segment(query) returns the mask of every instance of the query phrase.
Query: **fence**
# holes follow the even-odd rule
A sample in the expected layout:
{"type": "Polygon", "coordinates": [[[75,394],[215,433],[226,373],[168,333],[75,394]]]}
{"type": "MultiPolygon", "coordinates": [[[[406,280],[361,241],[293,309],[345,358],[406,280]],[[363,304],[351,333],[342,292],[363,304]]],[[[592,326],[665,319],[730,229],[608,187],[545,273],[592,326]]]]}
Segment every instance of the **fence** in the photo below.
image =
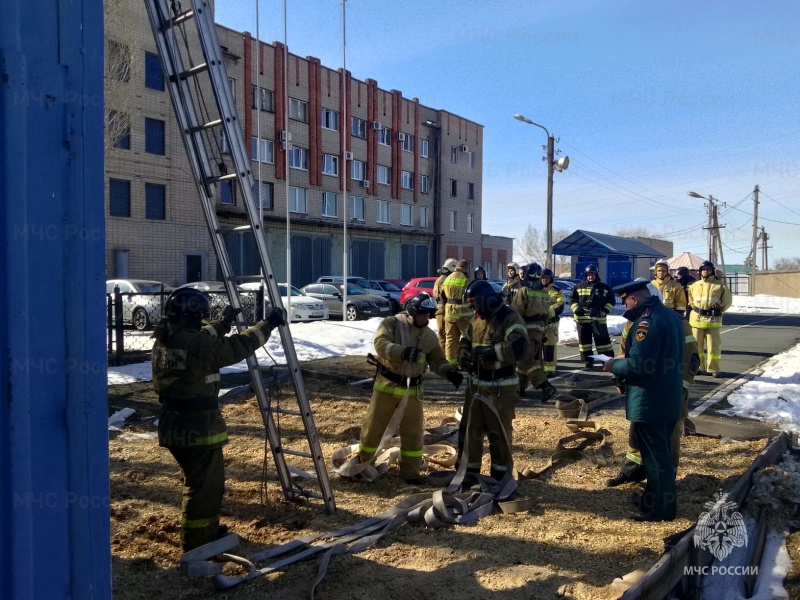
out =
{"type": "MultiPolygon", "coordinates": [[[[116,286],[113,292],[107,294],[107,342],[108,362],[109,366],[116,366],[137,360],[148,360],[153,344],[152,329],[160,321],[166,299],[172,290],[162,286],[161,292],[123,293],[116,286]]],[[[264,291],[262,287],[256,291],[240,291],[245,321],[249,323],[257,322],[263,318],[264,291]]],[[[227,294],[223,292],[207,292],[211,305],[211,320],[219,320],[225,307],[229,304],[227,294]]]]}

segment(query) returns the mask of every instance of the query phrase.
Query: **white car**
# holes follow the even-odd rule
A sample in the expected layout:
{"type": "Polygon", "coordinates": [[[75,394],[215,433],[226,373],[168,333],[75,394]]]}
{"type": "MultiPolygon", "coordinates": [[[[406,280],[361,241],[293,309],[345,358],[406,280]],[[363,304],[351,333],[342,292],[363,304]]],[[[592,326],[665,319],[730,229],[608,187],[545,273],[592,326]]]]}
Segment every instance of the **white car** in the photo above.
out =
{"type": "MultiPolygon", "coordinates": [[[[323,301],[319,299],[304,295],[300,290],[292,286],[290,314],[290,322],[304,322],[328,319],[329,315],[329,310],[327,304],[323,301]]],[[[240,289],[247,290],[256,291],[264,284],[262,282],[241,283],[240,289]]],[[[287,283],[279,283],[278,286],[283,299],[284,307],[288,307],[289,303],[287,296],[287,283]]]]}

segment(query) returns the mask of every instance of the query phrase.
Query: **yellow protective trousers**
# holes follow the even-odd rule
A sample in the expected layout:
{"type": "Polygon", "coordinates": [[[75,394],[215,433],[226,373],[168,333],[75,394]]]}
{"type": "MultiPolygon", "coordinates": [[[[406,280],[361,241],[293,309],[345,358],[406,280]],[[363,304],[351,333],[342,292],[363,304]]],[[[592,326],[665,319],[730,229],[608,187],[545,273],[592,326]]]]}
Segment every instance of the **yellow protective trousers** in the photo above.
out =
{"type": "Polygon", "coordinates": [[[451,365],[456,365],[459,346],[461,338],[466,332],[472,317],[463,317],[453,320],[449,320],[445,317],[446,340],[444,349],[446,358],[451,365]]]}
{"type": "Polygon", "coordinates": [[[516,369],[519,379],[519,386],[520,392],[524,392],[529,383],[533,388],[539,388],[547,379],[543,368],[542,357],[542,348],[544,339],[545,331],[541,329],[537,329],[527,328],[529,344],[526,353],[517,363],[516,369]]]}
{"type": "Polygon", "coordinates": [[[714,327],[692,327],[692,331],[697,343],[700,362],[700,371],[705,371],[711,373],[718,373],[720,370],[721,348],[721,343],[720,326],[714,327]]]}
{"type": "Polygon", "coordinates": [[[545,333],[545,338],[543,342],[543,365],[545,374],[552,374],[556,372],[557,364],[557,347],[559,339],[559,321],[555,320],[553,323],[549,323],[545,333]]]}
{"type": "Polygon", "coordinates": [[[507,472],[513,473],[513,458],[511,447],[513,440],[513,421],[515,417],[515,408],[519,401],[518,381],[515,376],[501,382],[484,382],[474,379],[467,387],[461,422],[462,428],[459,436],[461,444],[466,443],[469,458],[467,469],[473,472],[481,472],[484,438],[488,436],[491,464],[490,468],[493,475],[501,475],[507,472]],[[480,401],[475,401],[473,396],[477,393],[492,401],[499,415],[499,421],[493,412],[480,401]],[[501,427],[505,429],[508,440],[507,445],[501,427]],[[469,419],[469,430],[466,429],[466,424],[469,419]]]}

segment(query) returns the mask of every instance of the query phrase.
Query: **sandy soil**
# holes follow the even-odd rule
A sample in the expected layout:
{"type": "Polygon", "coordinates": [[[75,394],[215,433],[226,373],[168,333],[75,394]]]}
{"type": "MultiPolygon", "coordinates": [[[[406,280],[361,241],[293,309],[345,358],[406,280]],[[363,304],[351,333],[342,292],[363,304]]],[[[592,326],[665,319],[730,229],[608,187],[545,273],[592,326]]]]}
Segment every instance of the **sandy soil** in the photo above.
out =
{"type": "MultiPolygon", "coordinates": [[[[672,523],[641,524],[631,521],[633,485],[606,489],[604,481],[615,474],[625,450],[627,426],[620,403],[612,403],[590,417],[609,433],[615,459],[607,466],[595,468],[583,462],[561,462],[538,479],[520,481],[519,492],[534,501],[530,511],[508,515],[493,514],[474,523],[435,530],[406,523],[394,529],[366,551],[334,557],[315,595],[318,599],[431,598],[450,596],[464,600],[482,598],[614,598],[619,594],[608,587],[614,579],[635,570],[648,570],[664,551],[663,539],[692,525],[719,489],[728,490],[764,447],[765,442],[734,442],[694,436],[685,438],[678,483],[679,517],[672,523]]],[[[109,388],[109,414],[126,406],[136,409],[136,422],[110,439],[113,590],[116,599],[189,598],[308,598],[318,567],[318,557],[293,565],[287,570],[217,593],[209,580],[184,578],[179,572],[180,472],[169,453],[143,434],[152,432],[159,405],[149,382],[109,388]]],[[[318,501],[308,506],[284,500],[270,456],[266,461],[262,419],[254,398],[246,394],[223,404],[232,442],[225,449],[227,482],[222,521],[242,538],[237,554],[247,555],[307,534],[336,530],[377,514],[411,494],[437,488],[407,486],[392,471],[374,483],[353,482],[332,476],[337,513],[329,516],[318,501]]],[[[371,389],[347,386],[343,381],[370,377],[372,370],[361,357],[320,360],[304,366],[316,374],[331,374],[332,378],[305,377],[306,386],[325,455],[356,441],[371,389]]],[[[542,467],[554,450],[558,439],[570,433],[554,409],[535,398],[523,400],[515,420],[514,443],[516,467],[542,467]]],[[[434,427],[453,414],[460,401],[455,395],[435,392],[426,394],[425,427],[434,427]]],[[[301,427],[285,418],[280,427],[295,438],[299,448],[305,443],[301,427]]],[[[794,597],[800,597],[800,578],[796,567],[788,581],[794,597]]],[[[789,541],[794,563],[800,565],[797,532],[789,541]]],[[[294,403],[291,389],[274,399],[288,406],[294,403]]],[[[227,385],[245,382],[241,377],[225,377],[227,385]]]]}

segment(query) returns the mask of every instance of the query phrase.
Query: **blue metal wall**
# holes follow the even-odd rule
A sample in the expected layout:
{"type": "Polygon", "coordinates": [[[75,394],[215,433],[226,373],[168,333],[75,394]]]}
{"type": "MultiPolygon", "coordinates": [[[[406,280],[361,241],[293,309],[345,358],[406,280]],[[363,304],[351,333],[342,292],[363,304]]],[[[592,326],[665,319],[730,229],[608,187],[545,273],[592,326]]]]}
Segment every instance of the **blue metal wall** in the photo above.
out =
{"type": "Polygon", "coordinates": [[[103,3],[99,0],[5,0],[0,18],[0,223],[4,239],[0,249],[0,513],[0,599],[110,598],[109,496],[104,321],[105,242],[103,176],[103,3]]]}

